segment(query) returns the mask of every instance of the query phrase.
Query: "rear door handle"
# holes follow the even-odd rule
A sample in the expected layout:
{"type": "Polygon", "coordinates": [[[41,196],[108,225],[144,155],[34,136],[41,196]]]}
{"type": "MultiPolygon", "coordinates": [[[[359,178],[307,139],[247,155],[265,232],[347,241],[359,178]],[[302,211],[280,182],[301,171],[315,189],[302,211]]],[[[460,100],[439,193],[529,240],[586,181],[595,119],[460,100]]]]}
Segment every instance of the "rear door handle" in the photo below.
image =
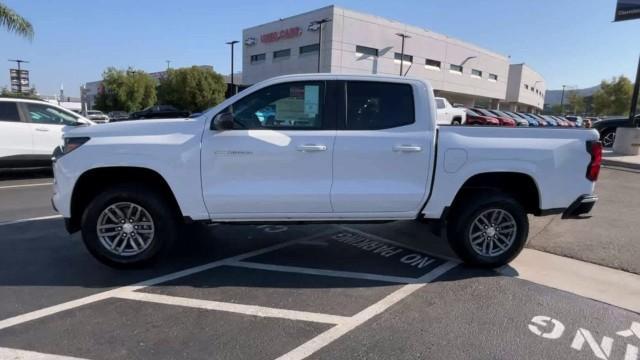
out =
{"type": "Polygon", "coordinates": [[[297,147],[297,150],[303,152],[314,152],[325,151],[327,150],[327,146],[323,145],[309,144],[304,144],[306,145],[301,145],[297,147]]]}
{"type": "Polygon", "coordinates": [[[421,146],[413,145],[396,145],[394,146],[393,147],[393,151],[396,152],[419,152],[423,151],[421,146]]]}
{"type": "Polygon", "coordinates": [[[36,131],[44,132],[48,132],[50,130],[46,128],[36,128],[36,131]]]}

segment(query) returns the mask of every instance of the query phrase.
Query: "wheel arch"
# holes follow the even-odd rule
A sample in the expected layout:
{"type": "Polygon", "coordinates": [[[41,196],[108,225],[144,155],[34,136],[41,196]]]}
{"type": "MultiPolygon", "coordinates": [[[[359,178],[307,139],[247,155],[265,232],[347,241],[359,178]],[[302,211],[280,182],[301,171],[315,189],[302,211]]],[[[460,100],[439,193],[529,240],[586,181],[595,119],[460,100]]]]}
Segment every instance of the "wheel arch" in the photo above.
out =
{"type": "Polygon", "coordinates": [[[83,211],[92,199],[103,190],[111,185],[125,183],[138,183],[155,190],[162,194],[178,214],[182,217],[182,211],[170,186],[161,174],[154,170],[145,167],[129,166],[110,166],[90,169],[82,174],[75,183],[71,198],[71,216],[67,222],[67,230],[72,233],[79,230],[83,211]]]}
{"type": "Polygon", "coordinates": [[[538,215],[542,214],[541,207],[541,201],[539,187],[534,178],[527,174],[520,172],[486,172],[476,174],[468,178],[460,188],[456,194],[451,204],[452,210],[463,203],[465,198],[472,194],[482,191],[495,191],[509,194],[521,204],[527,213],[538,215]]]}

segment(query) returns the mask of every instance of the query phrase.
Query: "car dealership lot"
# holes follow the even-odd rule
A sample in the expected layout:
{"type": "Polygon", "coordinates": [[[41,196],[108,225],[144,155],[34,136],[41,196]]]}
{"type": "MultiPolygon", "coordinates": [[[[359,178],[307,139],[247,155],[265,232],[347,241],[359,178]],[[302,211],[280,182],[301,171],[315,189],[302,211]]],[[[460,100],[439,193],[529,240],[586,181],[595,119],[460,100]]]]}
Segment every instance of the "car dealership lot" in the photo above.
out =
{"type": "MultiPolygon", "coordinates": [[[[190,226],[184,233],[175,254],[150,270],[116,271],[97,263],[83,248],[78,235],[68,236],[59,217],[0,225],[0,358],[43,356],[47,354],[93,359],[164,358],[364,358],[532,358],[635,359],[640,342],[640,314],[573,294],[572,284],[560,284],[561,291],[518,278],[518,265],[498,272],[457,266],[445,242],[426,234],[424,225],[404,222],[381,225],[231,226],[190,226]]],[[[27,207],[26,217],[49,216],[47,186],[13,187],[9,186],[47,183],[46,177],[26,180],[5,180],[0,186],[1,212],[8,215],[27,207]],[[17,194],[34,197],[33,202],[6,202],[17,194]]],[[[616,229],[607,241],[624,241],[617,246],[632,254],[639,248],[625,237],[634,229],[629,220],[622,229],[616,229]]],[[[628,179],[616,172],[605,169],[599,191],[606,212],[610,188],[605,187],[616,178],[628,179]]],[[[556,230],[556,226],[549,217],[532,223],[532,235],[556,230]]],[[[598,217],[588,220],[576,220],[576,226],[595,223],[598,217]]],[[[4,217],[0,221],[12,221],[20,218],[4,217]]],[[[639,195],[629,192],[630,201],[639,195]]],[[[593,238],[583,240],[591,247],[593,238]]],[[[535,247],[539,234],[531,242],[535,247]]]]}

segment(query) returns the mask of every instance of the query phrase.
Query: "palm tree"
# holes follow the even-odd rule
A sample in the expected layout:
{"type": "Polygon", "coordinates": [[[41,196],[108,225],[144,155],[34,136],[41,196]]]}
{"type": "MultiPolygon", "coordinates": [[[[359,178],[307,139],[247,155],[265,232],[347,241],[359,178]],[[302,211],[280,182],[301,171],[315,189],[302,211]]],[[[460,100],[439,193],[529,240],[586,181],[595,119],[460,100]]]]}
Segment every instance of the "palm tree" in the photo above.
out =
{"type": "Polygon", "coordinates": [[[6,28],[9,32],[13,32],[17,34],[25,37],[29,39],[32,39],[34,35],[33,25],[27,20],[8,7],[2,3],[0,3],[0,27],[6,28]]]}

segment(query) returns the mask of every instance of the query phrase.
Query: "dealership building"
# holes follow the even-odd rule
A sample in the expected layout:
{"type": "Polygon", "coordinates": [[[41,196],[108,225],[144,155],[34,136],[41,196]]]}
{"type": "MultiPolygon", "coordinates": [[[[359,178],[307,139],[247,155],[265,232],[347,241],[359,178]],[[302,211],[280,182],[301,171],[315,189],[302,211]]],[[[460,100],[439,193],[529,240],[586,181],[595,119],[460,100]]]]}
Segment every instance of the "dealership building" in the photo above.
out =
{"type": "Polygon", "coordinates": [[[361,13],[334,6],[330,6],[249,28],[243,30],[243,84],[252,84],[275,76],[287,74],[320,72],[400,75],[424,79],[431,83],[437,95],[445,97],[452,103],[457,103],[468,107],[475,106],[532,112],[537,112],[543,109],[545,86],[544,78],[525,64],[510,64],[508,57],[466,42],[424,29],[375,16],[361,13]]]}

